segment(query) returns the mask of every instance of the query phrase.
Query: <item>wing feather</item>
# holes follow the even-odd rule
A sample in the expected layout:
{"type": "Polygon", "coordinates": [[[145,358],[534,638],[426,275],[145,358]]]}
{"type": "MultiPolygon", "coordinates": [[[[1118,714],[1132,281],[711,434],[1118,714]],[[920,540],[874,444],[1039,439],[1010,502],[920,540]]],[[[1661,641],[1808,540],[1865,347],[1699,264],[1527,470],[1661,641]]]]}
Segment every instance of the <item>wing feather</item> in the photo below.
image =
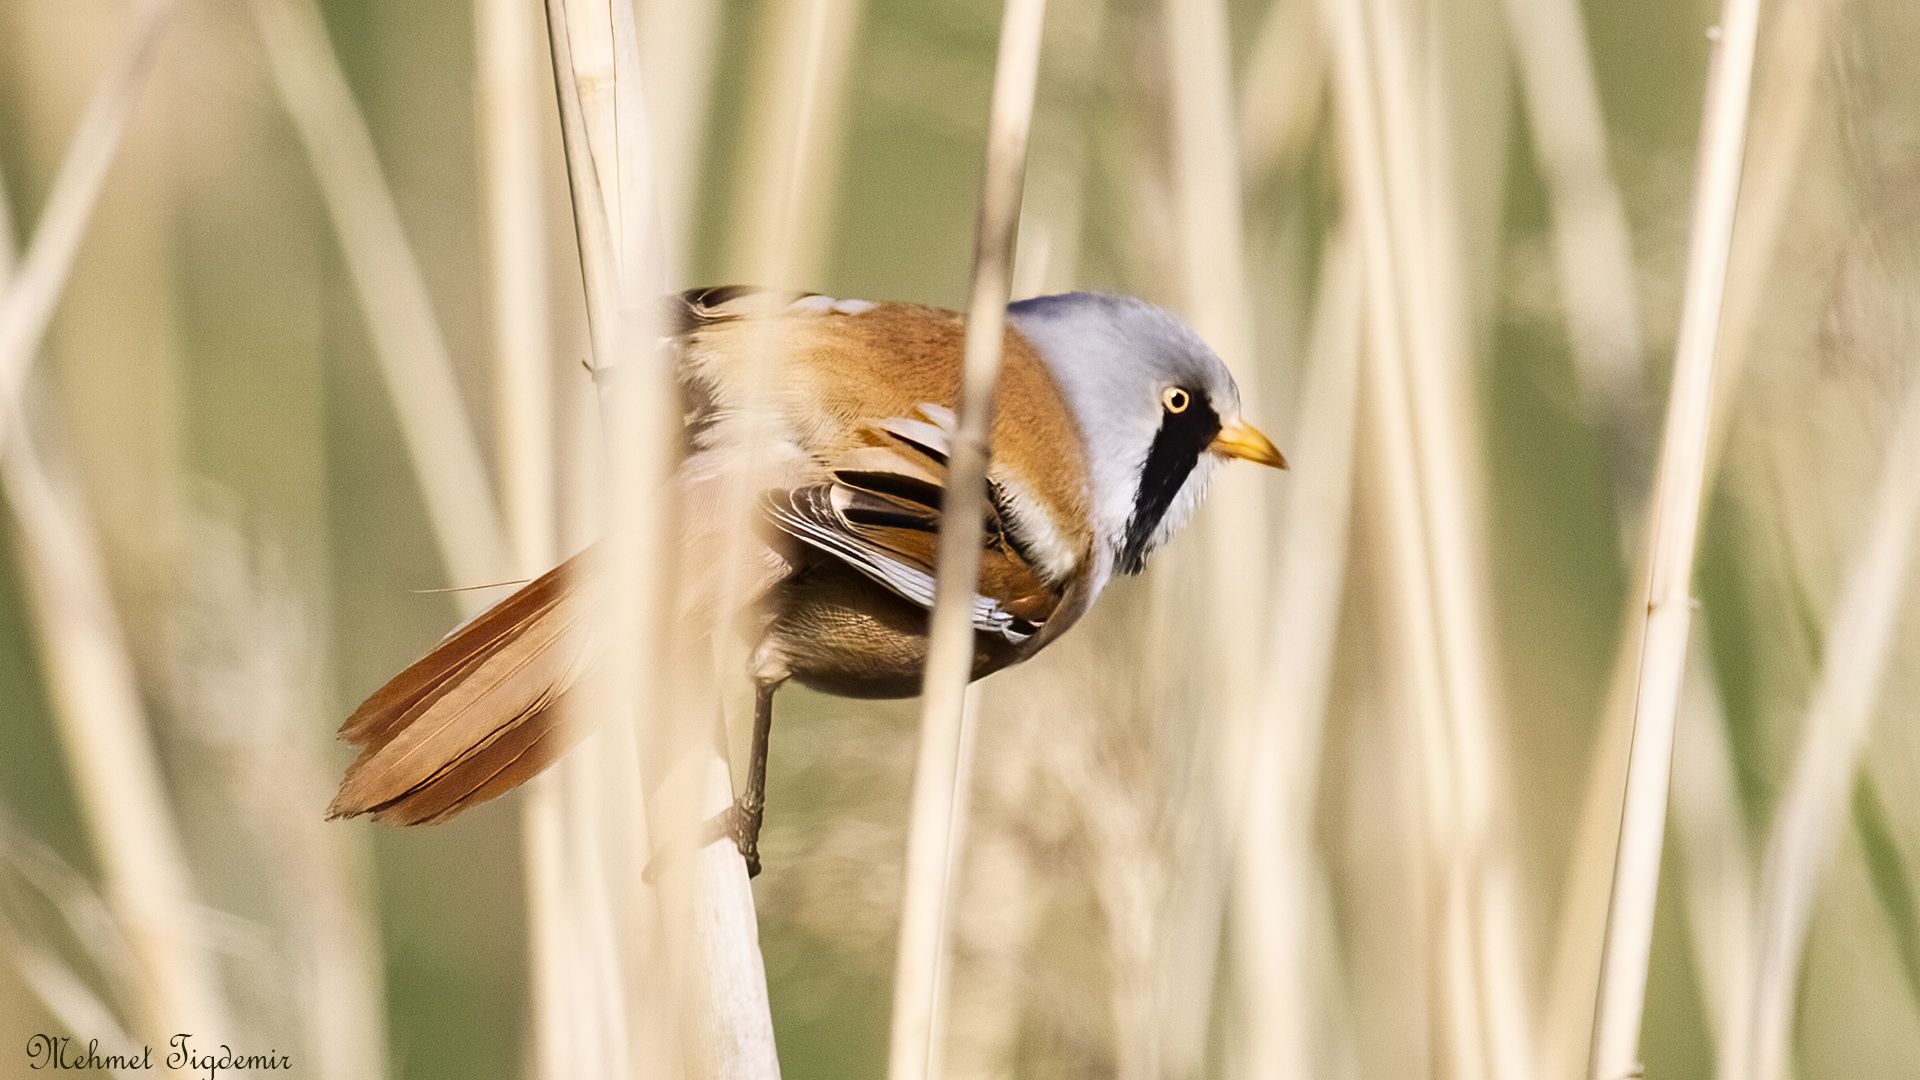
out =
{"type": "MultiPolygon", "coordinates": [[[[939,518],[944,499],[947,439],[941,420],[951,421],[947,410],[921,410],[934,420],[892,419],[875,426],[875,444],[845,454],[833,471],[831,482],[767,494],[763,503],[769,520],[783,532],[842,561],[901,596],[923,607],[932,607],[939,518]]],[[[1031,637],[1060,603],[1061,591],[1043,577],[1010,534],[997,490],[985,516],[983,559],[972,619],[975,628],[1018,643],[1031,637]]]]}

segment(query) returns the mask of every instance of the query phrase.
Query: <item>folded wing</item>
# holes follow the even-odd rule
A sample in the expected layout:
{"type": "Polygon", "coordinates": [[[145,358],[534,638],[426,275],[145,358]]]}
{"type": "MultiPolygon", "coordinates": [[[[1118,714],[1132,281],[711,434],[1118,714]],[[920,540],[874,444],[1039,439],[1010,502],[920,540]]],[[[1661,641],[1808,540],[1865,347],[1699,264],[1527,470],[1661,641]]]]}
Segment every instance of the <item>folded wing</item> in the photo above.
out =
{"type": "MultiPolygon", "coordinates": [[[[873,428],[873,444],[851,452],[837,462],[828,483],[766,494],[767,517],[783,532],[842,561],[905,599],[930,609],[933,603],[939,520],[944,498],[950,412],[934,406],[923,406],[923,419],[893,419],[873,428]]],[[[1008,526],[1001,493],[990,482],[989,503],[983,522],[984,550],[972,617],[975,628],[1018,644],[1034,636],[1060,603],[1061,591],[1041,574],[1008,526]]]]}

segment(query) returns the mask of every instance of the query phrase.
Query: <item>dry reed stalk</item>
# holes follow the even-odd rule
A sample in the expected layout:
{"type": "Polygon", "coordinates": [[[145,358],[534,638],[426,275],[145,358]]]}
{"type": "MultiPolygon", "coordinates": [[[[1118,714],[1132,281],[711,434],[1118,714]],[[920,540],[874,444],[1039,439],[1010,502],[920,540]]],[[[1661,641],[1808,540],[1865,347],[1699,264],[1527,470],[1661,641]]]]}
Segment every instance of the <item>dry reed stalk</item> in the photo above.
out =
{"type": "Polygon", "coordinates": [[[990,110],[986,162],[971,283],[962,384],[939,539],[935,597],[923,686],[920,746],[915,771],[890,1040],[890,1080],[917,1080],[938,1076],[934,1037],[942,968],[945,963],[950,886],[958,854],[954,848],[959,767],[968,757],[969,728],[963,721],[974,644],[970,616],[979,569],[981,513],[985,504],[988,424],[1001,358],[1029,135],[1037,81],[1046,0],[1008,0],[1004,7],[990,110]]]}
{"type": "Polygon", "coordinates": [[[729,236],[729,276],[778,290],[816,287],[829,249],[844,109],[863,6],[855,0],[780,0],[768,10],[757,47],[741,170],[745,180],[736,191],[733,220],[740,224],[729,236]]]}
{"type": "Polygon", "coordinates": [[[1801,964],[1818,891],[1847,814],[1860,756],[1866,744],[1903,610],[1920,512],[1920,391],[1910,390],[1887,446],[1864,540],[1846,579],[1825,634],[1822,670],[1804,718],[1788,783],[1776,813],[1762,867],[1745,1033],[1751,1041],[1745,1048],[1732,1048],[1739,1072],[1723,1073],[1772,1080],[1786,1076],[1801,964]]]}
{"type": "MultiPolygon", "coordinates": [[[[477,106],[484,204],[487,214],[495,371],[494,414],[502,502],[516,574],[531,579],[555,563],[555,477],[550,313],[547,300],[548,272],[540,146],[538,67],[533,15],[520,0],[475,0],[477,106]]],[[[570,981],[564,944],[567,939],[560,771],[551,769],[527,783],[521,810],[522,846],[527,891],[535,1076],[550,1080],[579,1072],[568,1053],[575,1043],[566,1030],[567,1018],[577,1012],[567,995],[570,981]]]]}
{"type": "MultiPolygon", "coordinates": [[[[462,402],[451,358],[433,312],[431,300],[365,124],[337,61],[315,0],[252,0],[250,6],[266,51],[270,71],[312,167],[368,326],[369,334],[396,411],[448,577],[456,585],[487,584],[511,578],[507,536],[477,440],[462,402]]],[[[486,603],[485,594],[464,591],[453,595],[469,615],[486,603]]]]}
{"type": "MultiPolygon", "coordinates": [[[[1752,336],[1796,185],[1814,110],[1817,82],[1835,0],[1791,0],[1781,5],[1760,70],[1768,76],[1757,89],[1748,159],[1735,235],[1736,257],[1729,266],[1714,389],[1715,403],[1709,434],[1707,480],[1712,483],[1744,373],[1752,336]]],[[[1561,911],[1549,982],[1544,1065],[1550,1077],[1569,1079],[1582,1071],[1592,1013],[1592,995],[1605,919],[1601,883],[1611,874],[1631,717],[1626,697],[1638,646],[1636,614],[1617,648],[1614,687],[1603,712],[1561,898],[1561,911]]],[[[1690,799],[1673,807],[1680,816],[1705,807],[1690,799]]],[[[1723,885],[1703,880],[1701,888],[1718,891],[1723,885]]],[[[1722,976],[1702,972],[1716,985],[1722,976]]]]}
{"type": "MultiPolygon", "coordinates": [[[[1400,373],[1406,358],[1379,130],[1378,108],[1364,13],[1360,5],[1321,0],[1322,27],[1329,39],[1343,177],[1358,234],[1365,285],[1366,352],[1362,369],[1362,387],[1371,428],[1378,444],[1368,458],[1369,467],[1380,472],[1366,487],[1379,506],[1372,513],[1387,526],[1388,542],[1380,546],[1390,582],[1389,633],[1397,640],[1404,667],[1396,676],[1425,750],[1421,755],[1422,849],[1433,849],[1435,832],[1442,836],[1452,800],[1439,730],[1443,722],[1438,660],[1430,641],[1432,621],[1426,557],[1420,535],[1409,419],[1400,373]]],[[[1425,938],[1437,936],[1432,912],[1422,919],[1425,938]]],[[[1436,983],[1441,976],[1429,965],[1427,983],[1436,983]]],[[[1430,875],[1424,867],[1417,877],[1424,885],[1430,875]]]]}
{"type": "Polygon", "coordinates": [[[1239,112],[1236,125],[1243,190],[1254,191],[1277,172],[1292,166],[1311,144],[1327,89],[1326,60],[1312,3],[1302,0],[1271,0],[1244,66],[1240,81],[1239,112]]]}
{"type": "MultiPolygon", "coordinates": [[[[1750,146],[1734,242],[1738,256],[1729,266],[1707,454],[1707,482],[1712,484],[1751,346],[1750,340],[1781,236],[1809,130],[1833,0],[1793,0],[1781,6],[1761,67],[1767,77],[1756,89],[1750,146]]],[[[1544,1066],[1551,1077],[1571,1078],[1581,1072],[1586,1054],[1605,913],[1600,883],[1611,875],[1631,718],[1626,699],[1638,644],[1638,616],[1633,616],[1616,651],[1616,674],[1598,733],[1566,879],[1549,984],[1544,1066]]],[[[1690,857],[1684,863],[1688,896],[1717,895],[1730,905],[1720,923],[1744,925],[1751,921],[1751,887],[1744,853],[1702,850],[1703,864],[1690,857]]],[[[1699,770],[1672,807],[1682,837],[1719,832],[1723,819],[1742,817],[1737,803],[1711,807],[1698,793],[1700,784],[1712,783],[1716,799],[1726,791],[1713,780],[1725,766],[1676,759],[1675,767],[1699,770]]],[[[1710,994],[1737,992],[1745,964],[1720,961],[1730,930],[1709,928],[1696,919],[1693,926],[1702,979],[1710,994]]],[[[1710,671],[1701,673],[1707,684],[1694,689],[1696,663],[1688,663],[1688,693],[1705,703],[1715,691],[1710,671]]],[[[1744,1021],[1740,1017],[1721,1018],[1715,1005],[1717,1031],[1744,1021]]],[[[1700,737],[1724,746],[1724,735],[1700,737]]]]}
{"type": "Polygon", "coordinates": [[[656,150],[666,279],[675,288],[694,283],[684,280],[690,236],[700,202],[699,183],[722,12],[717,0],[635,0],[635,15],[643,69],[647,74],[650,128],[656,150]]]}
{"type": "MultiPolygon", "coordinates": [[[[559,995],[545,1007],[565,1010],[568,1027],[549,1054],[586,1075],[678,1076],[678,988],[662,968],[647,973],[668,987],[661,1000],[661,1037],[636,1039],[628,1021],[636,1003],[629,994],[636,958],[617,932],[620,913],[641,924],[631,937],[644,940],[647,913],[639,902],[619,903],[624,882],[611,879],[608,867],[646,859],[645,817],[637,813],[639,790],[632,712],[658,665],[605,662],[586,687],[594,696],[579,711],[596,728],[559,764],[553,784],[566,794],[551,818],[540,823],[557,849],[546,869],[560,878],[549,962],[559,995]],[[621,796],[619,801],[607,791],[611,773],[621,796]]],[[[613,13],[607,3],[547,3],[549,40],[596,373],[619,371],[631,340],[625,274],[628,253],[620,226],[623,195],[613,13]]],[[[619,437],[622,424],[633,417],[604,385],[598,400],[603,438],[599,489],[587,497],[600,508],[608,580],[603,581],[602,656],[647,661],[645,616],[613,614],[658,610],[627,606],[659,584],[643,574],[650,534],[637,532],[626,501],[617,497],[621,483],[646,483],[635,461],[636,441],[619,437]]]]}
{"type": "Polygon", "coordinates": [[[1052,4],[1042,61],[1043,78],[1037,96],[1034,128],[1058,134],[1040,140],[1031,150],[1017,246],[1012,295],[1019,298],[1070,291],[1077,286],[1084,229],[1084,198],[1088,177],[1090,128],[1108,33],[1109,13],[1104,0],[1069,0],[1052,4]]]}
{"type": "Polygon", "coordinates": [[[0,239],[0,439],[0,478],[20,532],[23,572],[58,725],[95,853],[103,866],[107,895],[140,964],[136,1027],[148,1035],[188,1028],[231,1030],[216,967],[194,926],[191,878],[171,813],[126,646],[94,538],[72,491],[62,491],[44,469],[19,408],[25,381],[72,265],[73,258],[153,58],[172,0],[150,0],[135,9],[126,45],[108,67],[75,132],[25,257],[15,273],[11,230],[0,239]]]}
{"type": "Polygon", "coordinates": [[[1724,705],[1713,677],[1712,658],[1703,626],[1690,635],[1688,660],[1675,736],[1672,814],[1685,870],[1684,886],[1691,936],[1711,1040],[1716,1049],[1716,1075],[1723,1080],[1743,1080],[1746,1072],[1733,1070],[1745,1037],[1744,1003],[1751,981],[1751,946],[1754,921],[1754,876],[1748,851],[1747,822],[1738,791],[1724,705]]]}
{"type": "MultiPolygon", "coordinates": [[[[43,340],[109,170],[120,146],[127,122],[153,64],[160,36],[174,7],[174,0],[143,0],[134,9],[121,50],[108,65],[76,127],[31,240],[17,268],[4,277],[7,286],[0,298],[0,396],[15,401],[43,340]]],[[[11,237],[4,257],[10,262],[13,256],[11,237]]]]}
{"type": "MultiPolygon", "coordinates": [[[[1793,198],[1800,188],[1801,166],[1817,103],[1819,78],[1841,0],[1785,0],[1777,8],[1760,69],[1766,77],[1756,89],[1748,158],[1734,241],[1738,257],[1729,269],[1717,363],[1716,397],[1721,404],[1729,402],[1740,385],[1793,198]]],[[[1714,414],[1708,451],[1709,476],[1713,475],[1733,412],[1721,406],[1714,414]]]]}
{"type": "Polygon", "coordinates": [[[476,0],[479,127],[488,230],[496,380],[494,405],[503,506],[517,574],[541,574],[555,562],[553,408],[545,203],[540,162],[539,67],[533,15],[520,0],[476,0]]]}
{"type": "Polygon", "coordinates": [[[1393,3],[1373,3],[1361,10],[1325,2],[1320,9],[1331,40],[1342,148],[1368,275],[1369,359],[1365,384],[1382,476],[1378,485],[1396,602],[1394,617],[1425,768],[1426,833],[1433,900],[1429,931],[1437,956],[1431,976],[1449,1070],[1460,1075],[1524,1075],[1533,1065],[1518,959],[1516,884],[1504,838],[1492,824],[1497,777],[1496,726],[1477,531],[1479,477],[1468,465],[1476,460],[1459,296],[1448,285],[1459,275],[1443,130],[1419,101],[1440,97],[1437,86],[1416,99],[1414,85],[1438,58],[1411,53],[1402,12],[1393,3]]]}
{"type": "Polygon", "coordinates": [[[1488,1074],[1505,1080],[1531,1075],[1536,1064],[1521,958],[1518,884],[1510,834],[1497,823],[1495,808],[1507,795],[1495,651],[1487,599],[1484,477],[1466,308],[1459,201],[1451,156],[1449,89],[1437,30],[1421,7],[1378,0],[1371,6],[1376,77],[1379,81],[1387,196],[1407,322],[1406,394],[1411,410],[1423,532],[1429,550],[1434,628],[1445,702],[1445,740],[1453,805],[1445,874],[1446,945],[1455,992],[1447,996],[1457,1066],[1483,1056],[1488,1074]]]}
{"type": "MultiPolygon", "coordinates": [[[[625,956],[614,936],[600,833],[605,809],[602,791],[605,732],[596,729],[556,765],[535,800],[548,804],[530,812],[529,854],[540,860],[541,890],[550,909],[538,914],[536,950],[543,964],[546,995],[537,1005],[544,1017],[541,1066],[559,1075],[608,1073],[608,1059],[628,1055],[631,1042],[625,1019],[607,999],[614,990],[600,974],[602,963],[616,963],[625,956]]],[[[576,32],[565,2],[546,3],[548,40],[593,354],[597,364],[615,364],[624,351],[619,257],[613,229],[618,202],[617,157],[609,152],[604,176],[587,131],[591,123],[606,147],[614,144],[616,128],[610,85],[612,74],[611,12],[600,3],[576,32]]],[[[568,479],[576,496],[569,548],[605,531],[609,483],[606,438],[590,438],[588,421],[606,404],[590,391],[581,394],[573,419],[580,433],[571,443],[568,479]]],[[[673,1034],[677,1002],[669,987],[658,1012],[663,1037],[646,1041],[652,1052],[636,1063],[643,1076],[672,1076],[679,1056],[673,1034]]],[[[623,666],[586,687],[595,695],[578,713],[625,730],[626,724],[609,721],[630,685],[618,682],[623,666]]],[[[623,840],[630,835],[618,819],[610,822],[623,840]]]]}
{"type": "MultiPolygon", "coordinates": [[[[1169,154],[1179,309],[1196,331],[1234,370],[1244,410],[1258,416],[1265,401],[1247,283],[1240,168],[1226,7],[1220,0],[1166,0],[1159,6],[1168,68],[1169,154]]],[[[1243,813],[1249,748],[1257,736],[1269,595],[1267,578],[1269,517],[1265,498],[1270,476],[1255,470],[1222,470],[1196,525],[1206,553],[1200,577],[1208,622],[1198,629],[1207,643],[1200,705],[1216,717],[1202,736],[1217,756],[1205,769],[1214,798],[1201,801],[1209,833],[1224,838],[1243,813]]],[[[1231,871],[1231,844],[1221,839],[1175,852],[1176,880],[1182,883],[1168,911],[1157,1007],[1162,1067],[1171,1076],[1193,1076],[1202,1071],[1217,967],[1221,923],[1226,913],[1231,871]]]]}
{"type": "Polygon", "coordinates": [[[139,963],[139,996],[134,1026],[149,1038],[179,1031],[232,1032],[217,968],[196,922],[191,876],[170,807],[137,682],[94,535],[72,493],[47,474],[13,397],[5,399],[8,435],[0,457],[0,478],[19,531],[22,568],[51,701],[94,849],[103,867],[106,895],[139,963]]]}
{"type": "MultiPolygon", "coordinates": [[[[842,136],[841,121],[862,5],[848,0],[784,0],[769,10],[757,50],[742,182],[736,194],[735,227],[728,238],[730,277],[772,290],[761,299],[767,315],[787,304],[786,290],[806,291],[816,285],[826,259],[842,136]]],[[[718,502],[724,522],[715,531],[721,597],[713,610],[730,613],[748,605],[757,578],[759,494],[780,483],[769,449],[777,443],[777,419],[768,397],[774,374],[787,360],[770,320],[752,338],[739,423],[734,426],[732,466],[719,483],[718,502]]],[[[744,694],[730,692],[725,710],[730,761],[744,762],[750,752],[751,716],[744,694]]],[[[715,626],[714,662],[721,671],[746,671],[751,664],[748,641],[715,626]]]]}
{"type": "Polygon", "coordinates": [[[1361,263],[1348,230],[1336,226],[1325,254],[1306,385],[1295,431],[1296,463],[1287,499],[1264,671],[1259,722],[1251,748],[1235,861],[1232,902],[1232,938],[1239,944],[1233,967],[1240,1009],[1236,1059],[1238,1075],[1269,1080],[1304,1080],[1321,1074],[1313,1052],[1318,1017],[1338,1009],[1315,976],[1315,885],[1324,873],[1314,852],[1313,826],[1336,633],[1345,578],[1351,508],[1362,301],[1361,263]]]}
{"type": "Polygon", "coordinates": [[[1632,522],[1644,497],[1646,407],[1642,369],[1644,346],[1630,233],[1620,193],[1608,162],[1604,124],[1581,9],[1573,0],[1508,0],[1505,5],[1533,143],[1549,190],[1553,245],[1561,297],[1582,392],[1606,433],[1624,531],[1636,533],[1632,522]]]}
{"type": "Polygon", "coordinates": [[[773,1077],[778,1071],[749,886],[741,860],[724,841],[693,850],[698,822],[732,801],[723,760],[684,717],[712,714],[712,697],[694,672],[670,667],[668,614],[677,606],[669,575],[679,533],[667,499],[679,426],[669,365],[650,347],[662,262],[645,104],[639,85],[639,52],[630,8],[601,23],[596,10],[576,20],[564,0],[549,3],[550,39],[598,369],[615,377],[603,378],[602,405],[607,455],[600,656],[619,659],[601,663],[594,690],[605,750],[598,807],[577,812],[572,823],[589,850],[596,816],[604,828],[605,864],[583,868],[590,905],[612,896],[622,908],[597,915],[619,939],[618,969],[602,979],[603,1001],[616,993],[627,998],[609,1046],[647,1075],[773,1077]],[[590,99],[576,49],[588,57],[610,56],[614,83],[590,99]],[[662,863],[657,895],[640,881],[650,857],[662,863]],[[659,926],[646,926],[657,899],[659,926]]]}
{"type": "Polygon", "coordinates": [[[1725,0],[1715,43],[1702,122],[1682,314],[1659,469],[1650,516],[1652,541],[1632,738],[1600,975],[1589,1075],[1595,1080],[1618,1080],[1636,1072],[1671,772],[1674,724],[1680,698],[1692,604],[1689,591],[1705,477],[1716,346],[1739,188],[1758,23],[1758,0],[1725,0]]]}
{"type": "MultiPolygon", "coordinates": [[[[1051,852],[1035,837],[1034,802],[1046,788],[1046,761],[1080,757],[1082,766],[1098,752],[1089,743],[1106,710],[1091,689],[1117,661],[1086,642],[1092,626],[1049,648],[1045,662],[1018,666],[976,689],[987,720],[980,733],[981,784],[961,797],[968,799],[966,855],[954,902],[952,966],[940,992],[941,1031],[934,1033],[945,1076],[981,1080],[1001,1076],[1015,1059],[1019,1037],[1031,1026],[1029,993],[1042,939],[1054,954],[1058,942],[1039,937],[1041,921],[1061,889],[1051,852]]],[[[1109,21],[1106,0],[1057,0],[1049,4],[1032,127],[1038,133],[1030,148],[1014,263],[1012,295],[1018,298],[1071,291],[1078,283],[1089,138],[1109,21]]]]}

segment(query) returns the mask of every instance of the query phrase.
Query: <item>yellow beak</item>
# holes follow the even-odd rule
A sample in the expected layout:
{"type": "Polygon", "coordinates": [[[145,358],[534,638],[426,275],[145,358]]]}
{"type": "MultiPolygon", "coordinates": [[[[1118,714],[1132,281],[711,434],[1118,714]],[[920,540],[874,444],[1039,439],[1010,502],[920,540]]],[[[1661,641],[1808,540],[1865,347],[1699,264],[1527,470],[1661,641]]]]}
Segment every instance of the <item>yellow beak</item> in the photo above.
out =
{"type": "Polygon", "coordinates": [[[1288,468],[1285,458],[1269,439],[1251,426],[1238,419],[1222,428],[1207,448],[1217,455],[1251,461],[1260,464],[1282,469],[1288,468]]]}

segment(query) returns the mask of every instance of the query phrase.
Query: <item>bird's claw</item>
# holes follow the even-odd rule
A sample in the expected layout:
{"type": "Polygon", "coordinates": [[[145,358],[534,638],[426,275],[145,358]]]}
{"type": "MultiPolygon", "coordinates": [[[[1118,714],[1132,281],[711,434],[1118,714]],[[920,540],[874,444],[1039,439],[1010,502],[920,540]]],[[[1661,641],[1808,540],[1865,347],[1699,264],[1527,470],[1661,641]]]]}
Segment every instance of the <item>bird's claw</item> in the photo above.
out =
{"type": "Polygon", "coordinates": [[[759,800],[741,796],[726,810],[709,819],[703,830],[702,847],[724,838],[732,840],[745,862],[749,878],[757,876],[761,869],[757,843],[764,812],[764,804],[759,800]]]}

